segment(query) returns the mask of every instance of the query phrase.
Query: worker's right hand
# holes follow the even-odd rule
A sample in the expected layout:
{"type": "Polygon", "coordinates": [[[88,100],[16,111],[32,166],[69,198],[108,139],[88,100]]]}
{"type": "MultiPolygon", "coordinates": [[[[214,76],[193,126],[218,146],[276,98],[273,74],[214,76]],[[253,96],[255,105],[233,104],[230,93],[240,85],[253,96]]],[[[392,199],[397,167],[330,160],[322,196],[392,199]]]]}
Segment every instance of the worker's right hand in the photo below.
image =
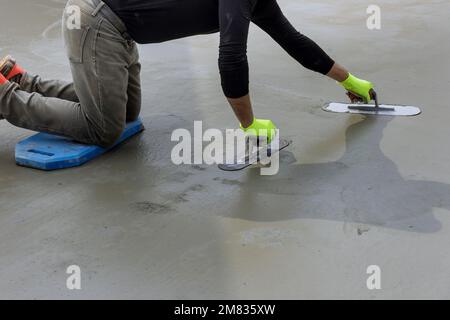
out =
{"type": "Polygon", "coordinates": [[[373,98],[372,94],[374,86],[371,82],[361,79],[356,77],[351,74],[349,74],[348,78],[344,81],[339,83],[350,93],[348,95],[352,102],[355,102],[355,100],[361,100],[365,103],[369,103],[373,98]]]}
{"type": "Polygon", "coordinates": [[[261,119],[257,119],[255,118],[250,126],[246,128],[243,128],[241,124],[240,128],[247,134],[251,136],[264,137],[266,137],[268,143],[270,143],[275,135],[277,129],[275,125],[271,120],[261,119]]]}

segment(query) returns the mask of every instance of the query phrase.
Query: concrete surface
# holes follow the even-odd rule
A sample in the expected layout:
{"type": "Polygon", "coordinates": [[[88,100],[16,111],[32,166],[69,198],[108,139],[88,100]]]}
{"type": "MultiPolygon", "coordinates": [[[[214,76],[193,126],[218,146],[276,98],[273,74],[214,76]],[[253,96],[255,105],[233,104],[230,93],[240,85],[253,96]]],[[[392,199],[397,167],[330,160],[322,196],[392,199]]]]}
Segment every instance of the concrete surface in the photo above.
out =
{"type": "MultiPolygon", "coordinates": [[[[210,128],[229,128],[237,125],[221,93],[217,68],[217,35],[201,36],[158,45],[141,46],[144,103],[142,117],[147,129],[143,134],[110,153],[80,168],[48,173],[17,167],[14,163],[14,145],[31,133],[0,121],[0,298],[65,299],[98,298],[265,299],[340,298],[387,299],[404,298],[450,298],[450,169],[448,88],[450,84],[450,1],[363,1],[357,0],[333,1],[279,0],[282,8],[300,30],[314,39],[355,74],[375,82],[383,102],[416,105],[423,108],[423,115],[412,118],[375,118],[325,113],[320,108],[325,101],[344,101],[344,92],[332,81],[303,69],[292,60],[264,33],[252,26],[249,44],[252,94],[258,117],[271,117],[294,143],[283,155],[280,174],[262,178],[256,169],[230,174],[211,166],[175,166],[170,162],[171,132],[178,127],[192,129],[194,120],[202,120],[210,128]],[[382,30],[370,32],[366,27],[366,7],[374,3],[382,7],[382,30]],[[66,268],[73,264],[81,266],[83,290],[71,291],[66,288],[66,268]],[[377,264],[381,269],[382,289],[369,291],[366,286],[366,267],[377,264]]],[[[0,21],[0,55],[11,53],[28,69],[43,76],[71,79],[60,36],[60,20],[64,0],[1,0],[0,21]]]]}

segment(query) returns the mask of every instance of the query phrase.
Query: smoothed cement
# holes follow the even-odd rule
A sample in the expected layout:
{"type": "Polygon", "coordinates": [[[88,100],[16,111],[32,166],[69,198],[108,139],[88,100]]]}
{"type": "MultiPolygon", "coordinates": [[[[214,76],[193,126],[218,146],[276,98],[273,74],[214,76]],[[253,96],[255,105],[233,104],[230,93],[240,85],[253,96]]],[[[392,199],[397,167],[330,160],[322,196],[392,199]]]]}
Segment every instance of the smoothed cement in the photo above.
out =
{"type": "MultiPolygon", "coordinates": [[[[449,1],[377,1],[382,9],[382,31],[370,31],[365,28],[366,8],[372,1],[311,1],[283,0],[279,3],[295,26],[321,44],[334,58],[350,68],[352,73],[375,82],[382,103],[415,105],[422,108],[423,114],[413,118],[370,117],[327,113],[320,109],[326,101],[345,101],[344,91],[332,81],[303,69],[257,28],[252,27],[249,44],[252,94],[257,117],[271,118],[294,143],[282,154],[280,172],[277,176],[261,177],[258,170],[229,173],[207,165],[175,166],[170,160],[172,130],[179,128],[193,129],[193,120],[202,120],[208,128],[232,128],[236,122],[221,92],[217,67],[218,35],[201,36],[162,44],[141,46],[143,93],[142,117],[147,130],[115,150],[80,168],[48,173],[19,167],[14,164],[14,144],[32,133],[0,121],[0,298],[44,298],[69,299],[92,298],[273,299],[328,298],[450,298],[450,258],[448,246],[450,239],[450,169],[448,88],[450,84],[450,39],[449,1]],[[66,268],[74,263],[82,269],[82,291],[66,290],[66,268]],[[379,264],[382,272],[382,290],[369,291],[366,286],[366,267],[379,264]]],[[[0,55],[13,54],[24,67],[43,76],[71,79],[60,36],[60,17],[65,0],[2,0],[8,10],[0,10],[0,55]],[[20,13],[25,23],[18,23],[14,15],[20,13]]]]}

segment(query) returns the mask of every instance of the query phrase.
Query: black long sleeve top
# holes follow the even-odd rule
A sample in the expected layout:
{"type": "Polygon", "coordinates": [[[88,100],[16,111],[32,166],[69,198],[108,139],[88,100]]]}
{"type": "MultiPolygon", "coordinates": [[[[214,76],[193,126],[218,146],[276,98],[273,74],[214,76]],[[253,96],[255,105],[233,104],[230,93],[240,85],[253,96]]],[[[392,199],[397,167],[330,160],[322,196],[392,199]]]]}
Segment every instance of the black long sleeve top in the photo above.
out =
{"type": "Polygon", "coordinates": [[[124,22],[131,37],[138,43],[157,43],[194,35],[205,34],[220,32],[219,59],[218,60],[222,87],[225,95],[230,98],[238,98],[247,94],[249,90],[249,71],[247,59],[247,40],[250,21],[254,22],[267,31],[290,54],[305,66],[318,72],[325,73],[330,69],[333,62],[313,41],[297,32],[283,15],[275,0],[103,0],[124,22]]]}

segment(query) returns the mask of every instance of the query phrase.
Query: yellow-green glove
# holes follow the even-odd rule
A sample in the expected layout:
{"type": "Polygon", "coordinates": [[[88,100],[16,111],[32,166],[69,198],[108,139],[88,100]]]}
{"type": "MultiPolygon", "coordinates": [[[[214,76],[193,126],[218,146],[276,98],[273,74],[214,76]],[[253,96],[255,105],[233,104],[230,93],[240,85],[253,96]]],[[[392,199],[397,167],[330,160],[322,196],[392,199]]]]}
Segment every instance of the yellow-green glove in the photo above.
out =
{"type": "Polygon", "coordinates": [[[364,103],[368,103],[372,100],[371,91],[374,87],[372,83],[368,81],[360,79],[356,77],[351,74],[349,74],[348,78],[344,81],[339,83],[345,88],[345,89],[351,93],[352,93],[363,99],[364,103]]]}
{"type": "Polygon", "coordinates": [[[244,128],[240,124],[241,129],[249,135],[251,135],[261,137],[267,137],[268,144],[269,143],[270,143],[275,134],[275,130],[277,129],[275,125],[271,120],[261,119],[257,119],[255,118],[250,126],[246,128],[244,128]]]}

